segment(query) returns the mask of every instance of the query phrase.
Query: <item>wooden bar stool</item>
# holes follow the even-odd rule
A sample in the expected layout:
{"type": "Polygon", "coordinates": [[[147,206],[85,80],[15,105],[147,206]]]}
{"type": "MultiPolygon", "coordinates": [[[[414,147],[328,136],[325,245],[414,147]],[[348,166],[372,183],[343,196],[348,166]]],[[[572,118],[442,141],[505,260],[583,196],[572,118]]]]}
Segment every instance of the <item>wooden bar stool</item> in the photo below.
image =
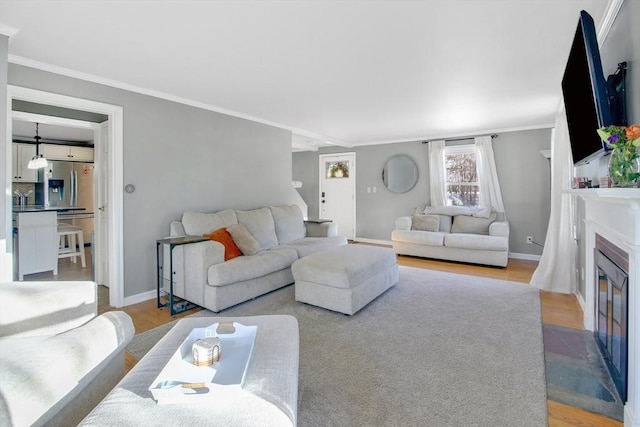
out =
{"type": "Polygon", "coordinates": [[[76,263],[77,261],[76,257],[79,256],[81,260],[82,267],[86,268],[86,263],[84,247],[83,230],[81,227],[63,224],[58,224],[58,228],[57,232],[59,240],[59,244],[58,259],[63,258],[72,257],[72,262],[76,263]]]}

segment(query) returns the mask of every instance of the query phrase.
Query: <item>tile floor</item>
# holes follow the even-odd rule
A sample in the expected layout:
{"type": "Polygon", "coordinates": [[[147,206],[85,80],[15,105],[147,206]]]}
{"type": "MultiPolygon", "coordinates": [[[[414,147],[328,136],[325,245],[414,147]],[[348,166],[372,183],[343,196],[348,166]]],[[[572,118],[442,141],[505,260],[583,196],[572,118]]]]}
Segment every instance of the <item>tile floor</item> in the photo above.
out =
{"type": "Polygon", "coordinates": [[[620,399],[603,360],[592,332],[551,325],[543,325],[543,334],[547,382],[547,390],[549,399],[562,403],[605,415],[611,418],[622,421],[623,417],[623,404],[620,399]]]}

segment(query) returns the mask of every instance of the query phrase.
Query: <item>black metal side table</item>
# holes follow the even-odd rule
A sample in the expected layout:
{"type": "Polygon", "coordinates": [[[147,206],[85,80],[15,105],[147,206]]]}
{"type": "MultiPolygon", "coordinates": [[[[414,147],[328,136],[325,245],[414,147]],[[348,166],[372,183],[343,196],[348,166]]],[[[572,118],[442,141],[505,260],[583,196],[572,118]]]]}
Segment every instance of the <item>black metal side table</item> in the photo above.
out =
{"type": "Polygon", "coordinates": [[[184,236],[180,237],[172,237],[160,239],[156,241],[157,269],[157,307],[161,308],[169,305],[171,317],[196,307],[198,305],[185,300],[175,302],[173,292],[175,270],[173,270],[173,249],[178,246],[206,241],[210,239],[204,237],[190,236],[184,236]],[[164,254],[159,250],[164,245],[168,245],[169,249],[169,303],[161,303],[161,294],[164,264],[164,254]]]}

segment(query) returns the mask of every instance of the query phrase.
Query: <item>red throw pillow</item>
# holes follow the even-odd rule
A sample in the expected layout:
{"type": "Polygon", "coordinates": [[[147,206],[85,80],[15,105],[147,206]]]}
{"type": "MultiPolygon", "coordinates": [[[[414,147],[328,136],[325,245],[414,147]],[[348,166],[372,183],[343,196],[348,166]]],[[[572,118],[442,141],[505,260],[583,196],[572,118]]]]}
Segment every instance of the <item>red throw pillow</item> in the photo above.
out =
{"type": "Polygon", "coordinates": [[[221,228],[209,233],[207,233],[202,236],[221,243],[225,248],[224,257],[225,261],[229,260],[242,255],[242,253],[238,247],[233,240],[226,228],[221,228]]]}

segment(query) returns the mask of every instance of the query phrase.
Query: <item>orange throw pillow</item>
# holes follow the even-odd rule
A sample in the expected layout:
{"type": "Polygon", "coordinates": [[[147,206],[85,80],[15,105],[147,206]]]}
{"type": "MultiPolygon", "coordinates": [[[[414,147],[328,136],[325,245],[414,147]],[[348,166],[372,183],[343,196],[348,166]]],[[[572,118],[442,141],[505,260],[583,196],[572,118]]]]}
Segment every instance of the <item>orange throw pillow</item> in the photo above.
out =
{"type": "Polygon", "coordinates": [[[226,228],[221,228],[209,233],[204,234],[203,237],[206,237],[214,241],[221,243],[225,249],[224,256],[225,262],[229,260],[242,255],[242,253],[238,247],[233,240],[226,228]]]}

